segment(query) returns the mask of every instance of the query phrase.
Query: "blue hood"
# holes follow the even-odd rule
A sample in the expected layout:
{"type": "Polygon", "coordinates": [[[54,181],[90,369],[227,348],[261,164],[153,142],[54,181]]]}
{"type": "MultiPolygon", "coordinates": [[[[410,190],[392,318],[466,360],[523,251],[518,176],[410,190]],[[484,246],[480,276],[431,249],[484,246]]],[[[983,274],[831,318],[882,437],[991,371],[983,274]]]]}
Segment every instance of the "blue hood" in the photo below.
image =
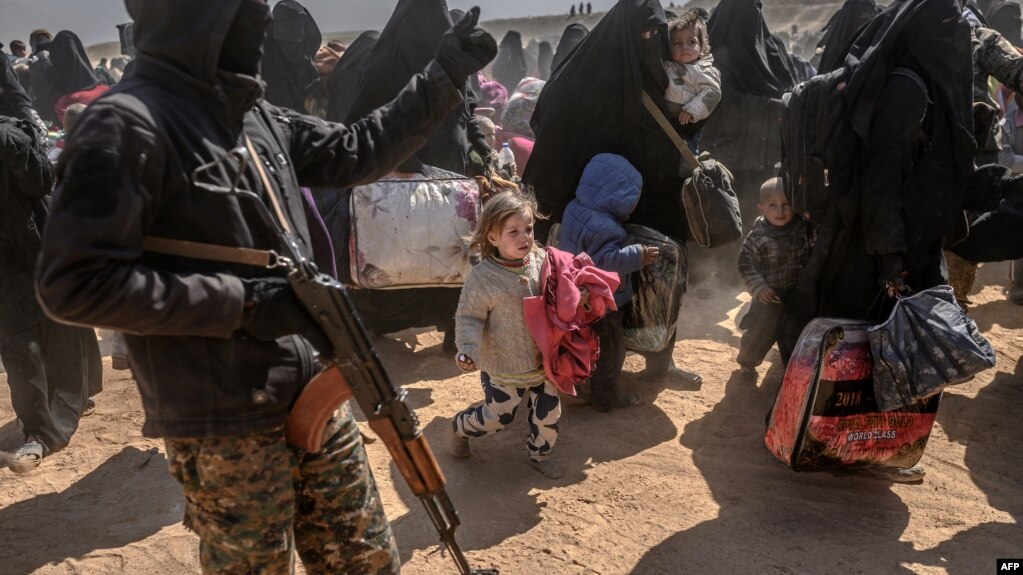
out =
{"type": "Polygon", "coordinates": [[[609,214],[619,221],[624,221],[627,216],[633,212],[638,202],[642,186],[642,176],[624,157],[614,154],[602,153],[593,157],[584,169],[576,194],[576,199],[582,206],[595,211],[609,214]]]}

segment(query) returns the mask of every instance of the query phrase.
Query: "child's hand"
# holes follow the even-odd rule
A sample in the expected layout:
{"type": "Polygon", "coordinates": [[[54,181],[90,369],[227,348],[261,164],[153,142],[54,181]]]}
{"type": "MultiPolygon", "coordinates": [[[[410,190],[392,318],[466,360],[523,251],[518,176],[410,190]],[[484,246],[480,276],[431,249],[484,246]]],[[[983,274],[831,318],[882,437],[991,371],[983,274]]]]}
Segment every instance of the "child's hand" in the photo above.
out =
{"type": "Polygon", "coordinates": [[[589,293],[587,289],[583,288],[580,291],[580,299],[578,307],[586,311],[589,311],[588,301],[589,293]]]}
{"type": "Polygon", "coordinates": [[[694,119],[693,115],[688,112],[683,110],[679,115],[678,120],[681,125],[686,125],[692,122],[694,119]]]}
{"type": "Polygon", "coordinates": [[[764,287],[758,291],[757,298],[761,303],[768,304],[778,304],[783,303],[776,293],[771,287],[764,287]]]}
{"type": "Polygon", "coordinates": [[[643,261],[643,265],[646,266],[650,265],[654,263],[658,260],[660,256],[660,252],[658,247],[654,246],[645,246],[644,249],[643,261]]]}
{"type": "Polygon", "coordinates": [[[461,370],[465,372],[469,372],[476,371],[477,367],[473,360],[463,353],[459,353],[456,357],[456,363],[461,370]]]}

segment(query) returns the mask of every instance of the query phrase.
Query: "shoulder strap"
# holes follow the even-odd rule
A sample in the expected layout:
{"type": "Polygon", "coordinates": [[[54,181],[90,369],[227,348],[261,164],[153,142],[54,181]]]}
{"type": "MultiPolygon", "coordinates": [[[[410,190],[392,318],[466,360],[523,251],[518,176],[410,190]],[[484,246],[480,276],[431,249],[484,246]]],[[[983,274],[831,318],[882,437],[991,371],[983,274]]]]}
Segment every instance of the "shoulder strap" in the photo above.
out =
{"type": "Polygon", "coordinates": [[[273,251],[234,247],[152,236],[146,236],[143,241],[144,250],[148,252],[204,260],[261,267],[271,269],[282,265],[282,258],[273,251]]]}
{"type": "Polygon", "coordinates": [[[699,162],[692,152],[675,130],[667,119],[644,89],[641,95],[642,102],[645,107],[675,146],[691,169],[696,169],[700,166],[699,162]]]}
{"type": "Polygon", "coordinates": [[[923,80],[916,72],[911,69],[904,67],[894,67],[889,74],[902,76],[911,80],[917,85],[927,98],[928,102],[930,102],[929,92],[925,82],[923,80]]]}

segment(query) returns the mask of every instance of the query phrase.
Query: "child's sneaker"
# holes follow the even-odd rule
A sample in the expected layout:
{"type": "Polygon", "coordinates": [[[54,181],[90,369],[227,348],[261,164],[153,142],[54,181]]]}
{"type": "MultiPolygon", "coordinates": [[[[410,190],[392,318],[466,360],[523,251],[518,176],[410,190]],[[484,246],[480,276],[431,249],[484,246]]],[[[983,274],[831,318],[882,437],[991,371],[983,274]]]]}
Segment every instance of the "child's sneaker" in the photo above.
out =
{"type": "Polygon", "coordinates": [[[470,456],[469,439],[459,434],[455,431],[452,431],[451,442],[451,446],[452,454],[457,458],[469,458],[470,456]]]}
{"type": "Polygon", "coordinates": [[[556,461],[549,459],[540,461],[530,460],[529,466],[538,471],[547,477],[553,479],[557,479],[562,477],[564,473],[560,465],[556,461]]]}

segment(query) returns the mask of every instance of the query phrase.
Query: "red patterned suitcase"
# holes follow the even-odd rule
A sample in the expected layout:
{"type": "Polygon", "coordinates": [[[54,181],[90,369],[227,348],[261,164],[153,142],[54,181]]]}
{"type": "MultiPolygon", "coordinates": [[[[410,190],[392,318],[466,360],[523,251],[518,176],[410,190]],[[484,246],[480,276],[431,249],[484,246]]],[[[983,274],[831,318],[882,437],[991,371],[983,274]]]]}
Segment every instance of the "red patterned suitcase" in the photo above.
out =
{"type": "Polygon", "coordinates": [[[921,459],[931,431],[940,399],[940,394],[894,411],[880,411],[875,401],[872,374],[873,363],[866,331],[872,324],[847,320],[815,319],[803,330],[787,368],[782,385],[769,418],[764,440],[766,448],[795,471],[813,471],[830,468],[871,464],[895,468],[911,467],[921,459]]]}

